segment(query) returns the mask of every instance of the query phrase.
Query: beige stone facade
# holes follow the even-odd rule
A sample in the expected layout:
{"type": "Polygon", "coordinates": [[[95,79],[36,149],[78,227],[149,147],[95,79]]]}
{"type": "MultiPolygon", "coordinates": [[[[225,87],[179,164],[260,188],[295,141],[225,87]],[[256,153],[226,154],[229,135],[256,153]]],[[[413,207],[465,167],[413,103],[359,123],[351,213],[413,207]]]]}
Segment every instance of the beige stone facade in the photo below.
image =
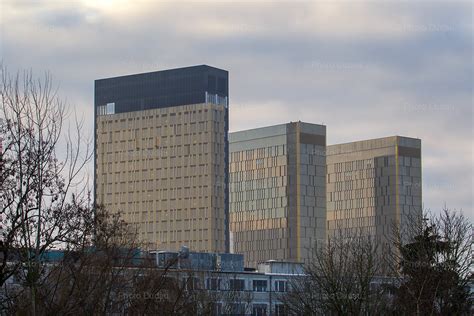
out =
{"type": "Polygon", "coordinates": [[[233,252],[244,254],[246,266],[256,267],[259,262],[270,260],[308,261],[311,255],[311,250],[317,239],[325,239],[326,213],[325,184],[326,180],[325,158],[326,126],[298,122],[236,132],[229,135],[230,161],[230,222],[231,248],[233,252]]]}
{"type": "Polygon", "coordinates": [[[329,237],[338,236],[350,236],[362,233],[368,236],[372,236],[379,242],[385,242],[387,237],[393,232],[393,225],[402,226],[409,220],[415,216],[421,216],[422,210],[421,169],[421,140],[407,137],[395,136],[391,137],[327,146],[327,232],[329,237]]]}
{"type": "Polygon", "coordinates": [[[96,121],[96,201],[103,204],[112,213],[121,212],[126,221],[133,224],[138,230],[142,239],[153,249],[176,250],[185,245],[196,251],[225,252],[225,214],[224,209],[225,185],[225,106],[208,103],[203,103],[113,114],[98,115],[96,121]]]}

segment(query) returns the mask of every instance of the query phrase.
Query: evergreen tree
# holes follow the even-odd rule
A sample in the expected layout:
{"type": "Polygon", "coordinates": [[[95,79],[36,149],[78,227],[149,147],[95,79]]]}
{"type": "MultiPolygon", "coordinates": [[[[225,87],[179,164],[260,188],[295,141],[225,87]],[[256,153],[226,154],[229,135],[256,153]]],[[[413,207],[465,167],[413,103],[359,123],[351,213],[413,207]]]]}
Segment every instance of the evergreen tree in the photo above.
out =
{"type": "Polygon", "coordinates": [[[461,215],[445,210],[438,219],[431,220],[423,225],[419,234],[408,244],[400,246],[401,261],[400,270],[402,277],[401,285],[396,289],[394,306],[397,312],[402,314],[419,315],[463,315],[469,313],[470,305],[469,291],[467,285],[470,276],[469,267],[469,259],[472,255],[472,225],[461,215]]]}

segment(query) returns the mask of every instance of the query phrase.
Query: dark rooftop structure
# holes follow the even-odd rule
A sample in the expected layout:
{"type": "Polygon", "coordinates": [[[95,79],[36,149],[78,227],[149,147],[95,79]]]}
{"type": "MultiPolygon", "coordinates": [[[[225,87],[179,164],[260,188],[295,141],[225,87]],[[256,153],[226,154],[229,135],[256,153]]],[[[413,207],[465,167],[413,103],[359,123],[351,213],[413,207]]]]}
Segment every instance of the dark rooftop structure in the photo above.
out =
{"type": "Polygon", "coordinates": [[[95,108],[102,106],[106,108],[107,105],[111,105],[110,109],[114,114],[119,113],[192,104],[198,104],[207,102],[212,98],[214,104],[216,100],[221,100],[217,103],[223,103],[228,104],[228,71],[204,65],[194,66],[160,71],[122,76],[95,80],[95,108]]]}

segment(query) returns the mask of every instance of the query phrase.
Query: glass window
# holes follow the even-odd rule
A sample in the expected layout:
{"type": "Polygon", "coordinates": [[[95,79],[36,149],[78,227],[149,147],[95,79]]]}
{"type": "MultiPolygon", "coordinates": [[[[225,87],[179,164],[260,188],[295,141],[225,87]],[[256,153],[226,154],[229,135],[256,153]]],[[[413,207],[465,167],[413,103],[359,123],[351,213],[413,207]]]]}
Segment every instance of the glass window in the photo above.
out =
{"type": "Polygon", "coordinates": [[[115,112],[115,103],[107,103],[107,113],[105,114],[114,114],[115,112]]]}
{"type": "Polygon", "coordinates": [[[198,278],[194,277],[191,277],[187,279],[186,286],[188,290],[194,290],[201,289],[200,280],[198,278]]]}
{"type": "Polygon", "coordinates": [[[275,316],[281,316],[286,315],[285,306],[282,304],[276,304],[275,307],[275,316]]]}
{"type": "Polygon", "coordinates": [[[245,290],[245,280],[241,279],[231,279],[229,282],[229,289],[232,290],[237,291],[241,291],[245,290]]]}
{"type": "Polygon", "coordinates": [[[267,289],[267,281],[265,280],[253,280],[253,291],[258,292],[265,292],[267,289]]]}
{"type": "Polygon", "coordinates": [[[222,303],[210,303],[213,305],[212,310],[212,315],[222,315],[223,312],[222,303]]]}
{"type": "Polygon", "coordinates": [[[287,290],[287,282],[283,280],[279,280],[275,281],[275,291],[278,292],[286,292],[287,290]]]}
{"type": "Polygon", "coordinates": [[[231,303],[229,304],[230,314],[233,315],[245,315],[246,313],[246,311],[245,304],[241,303],[231,303]]]}
{"type": "Polygon", "coordinates": [[[252,315],[255,316],[266,316],[267,314],[267,305],[265,304],[253,304],[253,308],[252,315]]]}
{"type": "Polygon", "coordinates": [[[207,279],[207,289],[212,290],[219,290],[220,288],[220,279],[216,278],[211,278],[207,279]]]}

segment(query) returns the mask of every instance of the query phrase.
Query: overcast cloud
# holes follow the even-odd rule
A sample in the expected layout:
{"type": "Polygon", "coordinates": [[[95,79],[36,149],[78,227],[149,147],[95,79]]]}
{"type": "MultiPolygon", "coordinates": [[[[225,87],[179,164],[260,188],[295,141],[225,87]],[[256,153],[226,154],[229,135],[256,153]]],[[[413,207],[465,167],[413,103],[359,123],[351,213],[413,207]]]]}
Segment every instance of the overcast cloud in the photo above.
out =
{"type": "Polygon", "coordinates": [[[397,1],[255,2],[222,3],[193,1],[177,4],[172,2],[112,0],[96,1],[41,1],[3,0],[0,4],[1,18],[0,49],[2,61],[11,70],[32,68],[37,75],[49,70],[60,87],[60,94],[86,118],[87,127],[92,135],[93,81],[99,78],[200,64],[207,64],[230,71],[231,131],[299,120],[327,125],[328,140],[330,144],[394,135],[422,138],[423,151],[423,198],[425,207],[437,212],[446,203],[448,207],[461,209],[473,218],[473,117],[472,100],[473,72],[473,10],[471,2],[397,1]]]}

